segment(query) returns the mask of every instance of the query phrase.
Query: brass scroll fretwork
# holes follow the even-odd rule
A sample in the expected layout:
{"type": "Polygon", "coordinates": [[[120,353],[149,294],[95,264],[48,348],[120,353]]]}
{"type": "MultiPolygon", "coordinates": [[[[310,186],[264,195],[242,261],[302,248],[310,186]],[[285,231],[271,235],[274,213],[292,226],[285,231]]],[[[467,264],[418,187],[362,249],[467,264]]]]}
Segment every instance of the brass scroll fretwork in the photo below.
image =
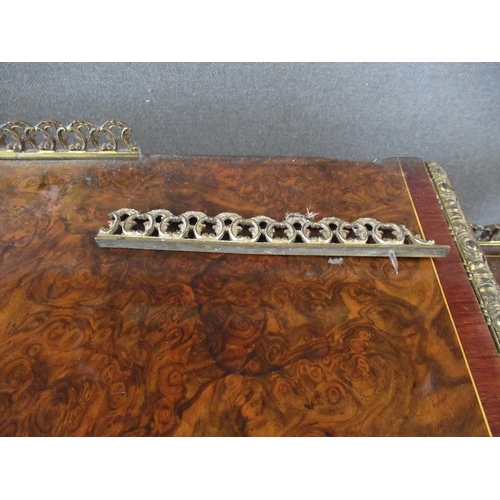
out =
{"type": "Polygon", "coordinates": [[[372,218],[360,218],[353,222],[347,222],[335,217],[327,217],[315,222],[306,216],[294,213],[279,221],[263,215],[245,218],[235,213],[221,213],[215,216],[208,216],[202,212],[192,211],[177,215],[167,210],[160,209],[142,213],[133,209],[125,208],[110,213],[109,228],[101,228],[95,238],[99,247],[108,247],[244,254],[310,255],[343,256],[441,257],[448,253],[449,247],[424,240],[419,234],[414,234],[403,225],[381,222],[372,218]]]}
{"type": "Polygon", "coordinates": [[[472,229],[477,240],[480,246],[489,247],[493,247],[500,248],[500,224],[492,224],[483,226],[476,224],[471,224],[472,229]]]}
{"type": "Polygon", "coordinates": [[[131,127],[118,120],[108,120],[101,126],[96,126],[88,120],[77,120],[66,126],[56,120],[46,120],[35,125],[31,125],[22,121],[10,121],[0,126],[0,159],[53,159],[118,158],[134,158],[139,156],[139,149],[131,141],[131,127]]]}

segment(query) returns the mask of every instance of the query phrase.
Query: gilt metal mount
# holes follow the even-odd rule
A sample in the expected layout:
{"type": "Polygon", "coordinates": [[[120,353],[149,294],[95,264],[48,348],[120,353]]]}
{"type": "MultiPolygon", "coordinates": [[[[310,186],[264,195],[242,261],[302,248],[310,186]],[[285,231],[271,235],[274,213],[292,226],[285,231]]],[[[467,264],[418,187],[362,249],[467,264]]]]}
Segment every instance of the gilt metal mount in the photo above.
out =
{"type": "Polygon", "coordinates": [[[476,224],[471,224],[471,227],[478,242],[480,246],[485,247],[491,247],[500,248],[500,224],[492,224],[483,226],[476,224]]]}
{"type": "Polygon", "coordinates": [[[244,254],[279,255],[370,256],[390,257],[392,262],[396,257],[441,257],[447,255],[449,246],[435,244],[433,240],[426,241],[419,234],[414,234],[403,225],[380,222],[372,218],[360,218],[353,222],[347,222],[335,217],[328,217],[315,221],[306,215],[291,213],[280,221],[261,215],[246,219],[235,213],[221,213],[215,216],[208,216],[202,212],[192,211],[177,215],[164,208],[143,213],[133,209],[124,208],[110,213],[109,228],[101,228],[95,239],[100,247],[166,250],[244,254]]]}
{"type": "Polygon", "coordinates": [[[101,126],[96,126],[87,120],[77,120],[66,126],[56,120],[45,120],[34,126],[21,121],[10,121],[0,126],[0,159],[72,159],[135,158],[140,156],[139,148],[131,143],[131,127],[118,120],[108,120],[101,126]]]}
{"type": "MultiPolygon", "coordinates": [[[[446,172],[441,166],[433,162],[427,165],[438,199],[442,206],[451,231],[479,303],[498,350],[500,353],[500,286],[496,281],[488,265],[487,259],[476,237],[478,229],[473,229],[467,220],[459,201],[457,194],[453,188],[446,172]]],[[[489,238],[495,234],[493,228],[489,238]]]]}

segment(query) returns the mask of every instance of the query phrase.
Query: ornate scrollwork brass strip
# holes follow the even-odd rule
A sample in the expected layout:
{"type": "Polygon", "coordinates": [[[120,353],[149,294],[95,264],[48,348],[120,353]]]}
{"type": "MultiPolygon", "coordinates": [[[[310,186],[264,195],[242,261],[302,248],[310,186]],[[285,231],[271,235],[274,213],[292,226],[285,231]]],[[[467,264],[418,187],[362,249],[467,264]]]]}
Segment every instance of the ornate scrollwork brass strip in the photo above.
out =
{"type": "Polygon", "coordinates": [[[472,223],[471,226],[475,236],[480,246],[489,247],[493,247],[500,248],[500,224],[492,224],[484,226],[472,223]]]}
{"type": "Polygon", "coordinates": [[[116,158],[134,158],[140,155],[138,147],[131,143],[131,127],[118,120],[109,120],[101,126],[96,126],[87,120],[77,120],[66,126],[56,120],[45,120],[34,126],[21,121],[10,121],[0,126],[0,159],[70,159],[101,158],[105,157],[116,158]]]}
{"type": "Polygon", "coordinates": [[[133,209],[124,208],[110,213],[109,228],[101,228],[95,239],[100,247],[110,247],[246,254],[353,256],[434,257],[446,256],[450,247],[422,239],[420,235],[414,234],[403,225],[380,222],[372,218],[360,218],[353,222],[347,222],[335,217],[327,217],[315,222],[306,215],[292,213],[280,221],[264,216],[245,218],[235,213],[222,213],[212,217],[200,212],[192,211],[177,215],[167,210],[162,209],[141,213],[133,209]]]}
{"type": "Polygon", "coordinates": [[[497,283],[489,267],[485,256],[481,249],[471,226],[468,222],[461,207],[457,196],[444,169],[436,163],[428,163],[427,166],[439,200],[443,209],[467,272],[488,325],[491,331],[498,350],[500,351],[500,287],[497,283]]]}

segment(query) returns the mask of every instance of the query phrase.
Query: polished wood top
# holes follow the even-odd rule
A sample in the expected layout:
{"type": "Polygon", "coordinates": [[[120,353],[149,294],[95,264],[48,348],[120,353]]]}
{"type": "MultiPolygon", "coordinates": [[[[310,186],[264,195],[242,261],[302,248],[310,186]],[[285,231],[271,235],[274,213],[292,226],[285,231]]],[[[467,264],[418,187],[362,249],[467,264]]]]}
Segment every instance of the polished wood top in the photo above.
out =
{"type": "MultiPolygon", "coordinates": [[[[0,162],[0,213],[4,224],[0,235],[0,294],[2,298],[0,342],[0,434],[40,436],[197,435],[300,436],[489,435],[489,428],[434,266],[430,259],[399,259],[399,275],[385,258],[345,258],[342,264],[332,265],[324,257],[246,256],[98,248],[93,238],[112,210],[128,206],[143,211],[164,207],[176,214],[195,209],[210,214],[232,211],[248,216],[263,214],[279,219],[287,212],[317,211],[319,217],[334,215],[348,221],[368,216],[404,224],[417,233],[420,228],[399,162],[391,161],[381,163],[341,162],[316,158],[181,158],[147,157],[139,161],[83,162],[0,162]]],[[[440,234],[424,234],[442,244],[440,234]]]]}

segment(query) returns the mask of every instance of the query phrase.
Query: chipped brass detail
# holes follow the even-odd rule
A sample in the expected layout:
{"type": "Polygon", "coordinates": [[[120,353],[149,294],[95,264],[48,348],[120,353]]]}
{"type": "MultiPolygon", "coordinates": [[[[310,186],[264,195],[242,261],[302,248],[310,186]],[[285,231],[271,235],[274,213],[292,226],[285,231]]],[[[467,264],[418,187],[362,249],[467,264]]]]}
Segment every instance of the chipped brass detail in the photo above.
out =
{"type": "Polygon", "coordinates": [[[500,351],[500,288],[489,268],[486,258],[462,209],[457,196],[444,169],[436,163],[428,163],[427,166],[439,200],[443,209],[463,262],[492,335],[498,350],[500,351]]]}
{"type": "Polygon", "coordinates": [[[96,240],[99,246],[106,247],[248,254],[352,256],[433,257],[446,256],[450,247],[424,240],[419,234],[414,234],[403,225],[380,222],[372,218],[360,218],[353,222],[347,222],[335,217],[327,217],[317,221],[310,220],[312,216],[290,213],[281,222],[264,215],[246,218],[234,213],[222,213],[212,217],[197,211],[190,211],[177,216],[165,208],[144,213],[127,207],[110,213],[109,228],[100,228],[96,240]]]}
{"type": "Polygon", "coordinates": [[[140,155],[138,147],[131,142],[131,127],[118,120],[109,120],[101,126],[96,126],[87,120],[77,120],[66,126],[56,120],[45,120],[34,126],[21,121],[10,121],[0,126],[0,159],[63,159],[67,158],[76,159],[101,158],[134,158],[140,155]]]}

